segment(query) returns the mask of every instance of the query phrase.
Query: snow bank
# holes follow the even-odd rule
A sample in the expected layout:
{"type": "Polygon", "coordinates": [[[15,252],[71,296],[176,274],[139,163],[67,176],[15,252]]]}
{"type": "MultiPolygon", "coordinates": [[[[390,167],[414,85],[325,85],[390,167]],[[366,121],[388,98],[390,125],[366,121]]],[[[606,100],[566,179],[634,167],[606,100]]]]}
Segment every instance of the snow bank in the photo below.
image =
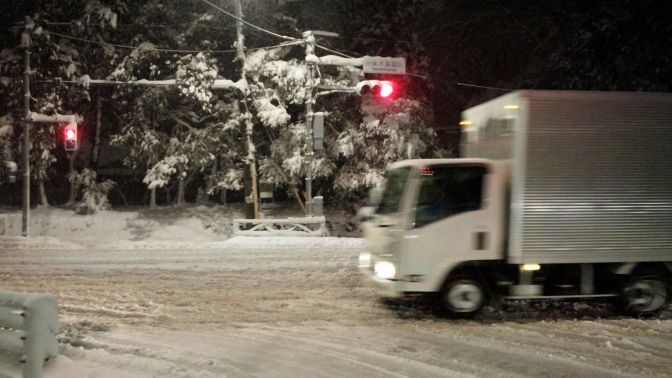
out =
{"type": "Polygon", "coordinates": [[[360,248],[364,246],[364,239],[358,238],[317,237],[280,237],[274,236],[264,237],[254,236],[256,237],[236,236],[224,242],[213,245],[213,247],[220,247],[228,249],[238,248],[243,249],[277,249],[322,248],[326,249],[333,248],[347,249],[352,248],[360,248]]]}
{"type": "MultiPolygon", "coordinates": [[[[9,238],[5,237],[0,244],[0,249],[59,250],[73,249],[105,250],[210,249],[233,248],[247,248],[252,243],[242,238],[227,240],[233,233],[233,219],[245,218],[242,206],[202,206],[166,207],[157,209],[137,208],[101,212],[91,215],[79,215],[68,209],[49,207],[39,207],[31,211],[31,237],[27,240],[17,235],[9,238]]],[[[267,249],[284,249],[293,248],[298,245],[347,247],[362,244],[361,240],[349,238],[316,238],[324,240],[313,240],[307,241],[302,238],[258,238],[255,246],[267,249]]],[[[341,210],[328,212],[327,219],[331,235],[360,237],[359,230],[351,215],[341,210]]],[[[298,217],[292,206],[275,206],[271,209],[265,209],[264,216],[270,218],[298,217]]],[[[19,223],[11,229],[20,233],[20,214],[11,217],[12,222],[19,223]]]]}

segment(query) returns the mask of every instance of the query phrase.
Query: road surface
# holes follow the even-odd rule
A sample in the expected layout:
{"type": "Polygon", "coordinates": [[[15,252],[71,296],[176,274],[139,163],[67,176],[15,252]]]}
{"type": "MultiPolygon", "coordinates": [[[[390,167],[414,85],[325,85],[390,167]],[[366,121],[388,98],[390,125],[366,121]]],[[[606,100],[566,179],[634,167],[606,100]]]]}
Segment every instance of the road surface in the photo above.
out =
{"type": "Polygon", "coordinates": [[[47,366],[47,376],[132,377],[468,377],[672,377],[672,316],[668,313],[657,319],[631,319],[610,315],[608,307],[583,304],[513,304],[506,312],[491,308],[479,319],[471,321],[446,320],[436,315],[429,304],[421,302],[383,302],[361,284],[357,270],[357,256],[363,245],[360,239],[315,238],[297,239],[236,238],[204,249],[167,249],[163,247],[132,250],[50,249],[7,243],[0,251],[0,281],[1,289],[53,293],[59,298],[61,327],[61,355],[47,366]]]}

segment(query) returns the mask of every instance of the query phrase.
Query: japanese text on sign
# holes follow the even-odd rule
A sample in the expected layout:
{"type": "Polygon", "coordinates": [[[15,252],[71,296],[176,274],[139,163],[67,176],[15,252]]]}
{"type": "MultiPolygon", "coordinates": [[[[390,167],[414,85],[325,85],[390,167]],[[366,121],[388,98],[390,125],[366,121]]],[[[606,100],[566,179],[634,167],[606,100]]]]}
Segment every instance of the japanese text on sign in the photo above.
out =
{"type": "Polygon", "coordinates": [[[373,57],[369,56],[364,57],[363,68],[364,73],[371,73],[394,74],[405,74],[405,58],[380,57],[376,56],[373,57]]]}

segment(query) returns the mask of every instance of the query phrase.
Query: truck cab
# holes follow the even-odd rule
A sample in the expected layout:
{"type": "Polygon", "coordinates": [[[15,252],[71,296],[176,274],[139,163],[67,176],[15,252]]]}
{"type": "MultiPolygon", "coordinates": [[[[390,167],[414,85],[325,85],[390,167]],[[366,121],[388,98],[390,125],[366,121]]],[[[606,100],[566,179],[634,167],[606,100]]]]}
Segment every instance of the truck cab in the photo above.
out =
{"type": "MultiPolygon", "coordinates": [[[[506,187],[508,163],[482,159],[434,159],[430,160],[409,160],[396,163],[390,166],[381,196],[364,228],[365,235],[371,248],[360,256],[360,269],[384,296],[396,297],[408,293],[441,292],[451,272],[466,261],[495,262],[504,260],[507,191],[506,187]]],[[[469,290],[469,283],[463,282],[463,290],[469,290]]],[[[469,302],[468,295],[463,293],[464,301],[469,302]]],[[[482,294],[472,291],[476,297],[482,294]]],[[[473,298],[477,303],[483,299],[473,298]]]]}

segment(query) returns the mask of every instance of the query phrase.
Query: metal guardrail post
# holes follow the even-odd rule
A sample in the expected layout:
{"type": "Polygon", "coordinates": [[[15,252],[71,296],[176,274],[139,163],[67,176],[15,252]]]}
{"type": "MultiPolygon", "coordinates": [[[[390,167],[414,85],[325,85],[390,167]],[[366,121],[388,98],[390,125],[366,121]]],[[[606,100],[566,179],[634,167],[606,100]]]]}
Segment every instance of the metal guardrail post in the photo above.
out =
{"type": "Polygon", "coordinates": [[[45,362],[58,355],[58,345],[56,337],[59,328],[57,299],[52,295],[46,294],[29,294],[5,291],[0,291],[0,327],[6,328],[0,335],[0,352],[7,354],[12,352],[20,354],[20,360],[23,365],[22,373],[24,378],[42,378],[45,362]]]}
{"type": "Polygon", "coordinates": [[[279,219],[233,219],[233,229],[234,235],[245,236],[267,236],[271,235],[276,236],[328,236],[328,231],[326,225],[326,220],[324,216],[306,217],[279,219]]]}

